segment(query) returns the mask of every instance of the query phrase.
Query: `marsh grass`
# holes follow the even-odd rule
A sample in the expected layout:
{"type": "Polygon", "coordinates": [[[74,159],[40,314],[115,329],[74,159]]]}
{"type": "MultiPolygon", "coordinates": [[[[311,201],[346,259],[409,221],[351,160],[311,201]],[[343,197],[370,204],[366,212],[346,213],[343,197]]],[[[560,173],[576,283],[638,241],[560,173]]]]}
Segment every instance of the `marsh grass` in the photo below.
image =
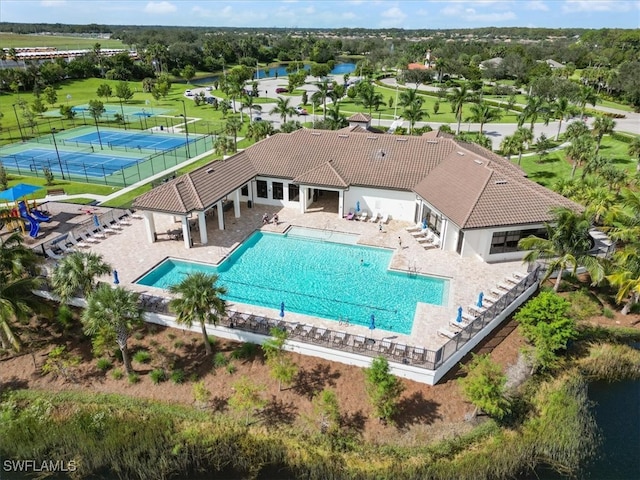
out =
{"type": "Polygon", "coordinates": [[[640,350],[624,344],[599,343],[591,346],[588,356],[584,357],[579,361],[579,365],[585,375],[595,380],[605,380],[610,382],[631,379],[640,379],[640,350]]]}

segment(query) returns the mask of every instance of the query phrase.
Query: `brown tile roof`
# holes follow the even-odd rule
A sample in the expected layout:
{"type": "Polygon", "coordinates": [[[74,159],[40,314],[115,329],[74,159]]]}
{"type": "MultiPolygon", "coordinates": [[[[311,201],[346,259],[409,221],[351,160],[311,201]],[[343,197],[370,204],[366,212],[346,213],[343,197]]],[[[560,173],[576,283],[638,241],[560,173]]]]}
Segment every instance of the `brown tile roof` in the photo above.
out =
{"type": "Polygon", "coordinates": [[[362,113],[355,113],[347,119],[350,122],[367,123],[371,121],[371,117],[369,115],[362,113]]]}
{"type": "Polygon", "coordinates": [[[525,178],[522,170],[505,159],[479,146],[455,140],[446,135],[432,132],[422,136],[401,136],[378,134],[366,131],[323,131],[302,129],[289,134],[276,134],[223,161],[215,161],[201,168],[155,188],[137,199],[134,204],[135,208],[179,214],[208,208],[233,191],[258,176],[289,179],[298,183],[330,188],[347,188],[352,185],[409,191],[414,191],[462,228],[475,228],[515,224],[539,223],[550,219],[549,209],[561,205],[576,209],[580,207],[561,196],[525,178]]]}

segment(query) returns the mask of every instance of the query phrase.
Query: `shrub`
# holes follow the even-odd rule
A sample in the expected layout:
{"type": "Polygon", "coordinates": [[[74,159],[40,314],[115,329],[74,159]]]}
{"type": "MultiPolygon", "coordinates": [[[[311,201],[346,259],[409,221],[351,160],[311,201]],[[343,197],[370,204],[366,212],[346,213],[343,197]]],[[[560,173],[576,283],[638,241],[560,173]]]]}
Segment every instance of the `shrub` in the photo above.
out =
{"type": "Polygon", "coordinates": [[[582,289],[577,291],[571,292],[568,296],[571,303],[571,307],[569,313],[570,316],[577,321],[582,321],[594,316],[600,314],[601,310],[600,306],[589,294],[585,289],[582,289]]]}
{"type": "Polygon", "coordinates": [[[142,332],[138,331],[134,333],[133,336],[134,339],[139,341],[143,339],[144,338],[144,334],[142,332]]]}
{"type": "Polygon", "coordinates": [[[136,352],[133,356],[133,360],[139,363],[141,363],[145,364],[150,362],[151,360],[151,356],[149,352],[145,350],[141,350],[136,352]]]}
{"type": "Polygon", "coordinates": [[[159,368],[157,368],[150,372],[150,376],[152,383],[156,385],[166,380],[166,373],[163,369],[159,368]]]}
{"type": "Polygon", "coordinates": [[[211,346],[215,351],[216,348],[218,343],[219,343],[218,339],[214,336],[208,336],[208,340],[211,346]]]}
{"type": "Polygon", "coordinates": [[[181,349],[185,345],[184,341],[180,340],[178,340],[174,342],[174,348],[177,349],[181,349]]]}
{"type": "Polygon", "coordinates": [[[97,361],[97,367],[100,371],[105,372],[112,368],[112,361],[106,358],[102,358],[97,361]]]}
{"type": "Polygon", "coordinates": [[[215,369],[226,366],[229,362],[229,361],[222,352],[216,352],[218,353],[214,354],[213,361],[213,365],[214,369],[215,369]]]}
{"type": "Polygon", "coordinates": [[[139,374],[135,373],[130,373],[128,376],[128,380],[130,384],[134,384],[139,383],[140,379],[140,378],[139,374]]]}
{"type": "Polygon", "coordinates": [[[615,314],[613,310],[610,309],[605,307],[604,309],[603,307],[603,311],[602,313],[606,318],[611,319],[615,318],[615,314]]]}
{"type": "Polygon", "coordinates": [[[194,400],[198,403],[206,404],[211,396],[211,392],[206,388],[204,381],[194,383],[192,391],[194,396],[194,400]]]}
{"type": "Polygon", "coordinates": [[[230,363],[229,363],[226,368],[227,373],[231,375],[235,373],[237,370],[236,366],[234,364],[230,363]]]}
{"type": "Polygon", "coordinates": [[[116,369],[112,371],[111,375],[113,379],[118,380],[122,379],[124,376],[124,372],[120,369],[116,369]]]}
{"type": "Polygon", "coordinates": [[[184,383],[185,379],[185,375],[184,371],[180,369],[177,369],[172,372],[170,377],[172,381],[176,384],[180,384],[184,383]]]}
{"type": "Polygon", "coordinates": [[[234,350],[231,354],[231,358],[240,360],[241,359],[249,359],[253,358],[256,354],[257,350],[257,345],[251,342],[247,342],[242,344],[238,349],[234,350]]]}

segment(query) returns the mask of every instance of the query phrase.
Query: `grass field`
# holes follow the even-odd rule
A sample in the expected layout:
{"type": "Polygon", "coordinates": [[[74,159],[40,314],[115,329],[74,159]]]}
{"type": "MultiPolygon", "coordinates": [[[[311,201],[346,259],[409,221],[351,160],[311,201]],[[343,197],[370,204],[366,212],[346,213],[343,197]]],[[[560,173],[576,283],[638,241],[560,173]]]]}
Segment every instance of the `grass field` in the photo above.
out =
{"type": "Polygon", "coordinates": [[[98,42],[102,48],[129,48],[120,41],[116,39],[90,38],[69,36],[49,35],[27,35],[8,33],[0,33],[0,45],[5,48],[48,47],[54,47],[60,50],[91,49],[98,42]]]}

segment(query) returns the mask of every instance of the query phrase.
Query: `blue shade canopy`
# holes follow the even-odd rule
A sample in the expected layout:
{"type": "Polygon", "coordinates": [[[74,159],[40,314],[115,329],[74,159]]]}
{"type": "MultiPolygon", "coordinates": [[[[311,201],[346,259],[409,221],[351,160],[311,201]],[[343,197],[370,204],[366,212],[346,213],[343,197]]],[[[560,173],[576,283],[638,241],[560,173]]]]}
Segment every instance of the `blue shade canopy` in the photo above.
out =
{"type": "Polygon", "coordinates": [[[20,183],[0,193],[0,199],[14,202],[24,197],[42,189],[44,187],[20,183]]]}

